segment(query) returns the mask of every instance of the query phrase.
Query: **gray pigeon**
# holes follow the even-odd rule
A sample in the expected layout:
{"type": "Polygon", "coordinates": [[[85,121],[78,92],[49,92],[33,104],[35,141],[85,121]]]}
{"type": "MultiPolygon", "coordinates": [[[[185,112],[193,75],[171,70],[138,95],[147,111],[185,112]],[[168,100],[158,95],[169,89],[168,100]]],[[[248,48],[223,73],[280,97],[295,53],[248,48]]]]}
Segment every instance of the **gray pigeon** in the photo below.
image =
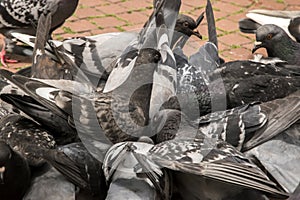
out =
{"type": "Polygon", "coordinates": [[[284,30],[278,26],[271,24],[267,24],[258,28],[256,32],[256,40],[255,45],[252,51],[253,54],[257,49],[262,48],[266,48],[269,57],[276,57],[286,62],[291,65],[300,65],[300,43],[298,43],[292,40],[284,30]]]}
{"type": "Polygon", "coordinates": [[[100,199],[104,199],[106,195],[106,185],[103,173],[102,167],[102,163],[97,160],[88,152],[83,143],[79,142],[77,143],[72,143],[67,145],[61,146],[55,149],[50,150],[45,148],[32,148],[31,151],[35,153],[37,157],[41,157],[48,161],[48,163],[61,173],[64,177],[72,183],[81,188],[90,192],[92,196],[96,196],[100,199]]]}
{"type": "MultiPolygon", "coordinates": [[[[52,13],[52,21],[51,32],[63,24],[67,18],[71,16],[75,10],[79,1],[77,0],[23,0],[2,0],[0,3],[0,32],[7,37],[11,38],[10,32],[17,32],[35,35],[37,30],[33,26],[37,24],[39,18],[42,13],[52,13]]],[[[1,61],[4,66],[5,64],[5,44],[2,49],[1,57],[1,61]]]]}
{"type": "Polygon", "coordinates": [[[250,10],[246,15],[247,18],[241,19],[239,22],[239,27],[241,31],[241,32],[248,33],[255,33],[258,28],[263,25],[268,24],[274,24],[280,27],[291,37],[299,42],[300,42],[300,11],[292,11],[270,10],[262,10],[258,9],[260,10],[250,10]]]}
{"type": "Polygon", "coordinates": [[[153,143],[150,138],[145,137],[141,137],[138,143],[133,143],[128,143],[128,148],[126,143],[119,143],[111,147],[106,154],[103,167],[109,187],[108,193],[106,199],[113,200],[124,199],[129,200],[133,199],[134,200],[171,199],[172,180],[167,170],[161,169],[154,170],[156,166],[146,165],[149,163],[143,161],[142,155],[137,151],[135,151],[135,144],[139,148],[144,146],[146,148],[153,145],[153,143]]]}
{"type": "Polygon", "coordinates": [[[236,149],[224,141],[204,136],[202,132],[189,123],[188,119],[182,115],[175,116],[170,113],[177,114],[181,111],[167,112],[163,110],[157,116],[164,116],[165,120],[160,120],[160,117],[154,117],[152,124],[152,130],[159,135],[163,134],[168,141],[162,142],[154,146],[154,150],[150,150],[146,158],[150,159],[153,157],[163,166],[176,171],[173,173],[174,183],[178,188],[182,198],[191,199],[241,199],[240,193],[245,193],[244,199],[252,199],[247,197],[253,195],[248,192],[258,191],[265,192],[270,195],[280,195],[276,197],[284,198],[281,187],[276,184],[268,182],[272,181],[255,165],[236,149]],[[187,149],[185,153],[181,152],[183,149],[187,149]],[[154,156],[150,154],[161,153],[154,156]]]}
{"type": "MultiPolygon", "coordinates": [[[[60,41],[52,40],[46,43],[48,35],[47,30],[45,30],[45,25],[49,22],[44,20],[41,23],[41,28],[37,35],[37,40],[34,36],[18,33],[11,33],[15,38],[38,50],[38,55],[34,52],[34,57],[38,57],[42,58],[42,62],[35,58],[34,60],[37,66],[34,70],[38,70],[34,72],[36,78],[57,78],[57,77],[69,79],[74,78],[74,73],[71,68],[75,68],[66,59],[70,59],[83,71],[94,85],[97,85],[99,78],[106,80],[111,71],[113,66],[118,58],[129,44],[138,37],[138,33],[134,32],[118,32],[106,33],[92,36],[82,37],[78,37],[67,39],[61,42],[60,41]]],[[[200,38],[202,37],[197,30],[195,30],[201,21],[195,22],[191,17],[182,14],[178,16],[175,27],[176,33],[172,42],[176,43],[178,37],[185,37],[189,38],[192,34],[200,38]]]]}
{"type": "Polygon", "coordinates": [[[300,199],[300,183],[299,183],[296,189],[293,193],[289,198],[288,200],[296,200],[300,199]]]}
{"type": "Polygon", "coordinates": [[[259,160],[258,164],[268,171],[278,182],[283,188],[290,193],[292,193],[300,182],[300,166],[299,168],[300,161],[300,157],[298,152],[300,151],[299,128],[299,121],[289,128],[282,132],[280,134],[266,142],[244,153],[249,157],[254,157],[254,161],[259,160]]]}
{"type": "Polygon", "coordinates": [[[32,179],[30,188],[28,190],[23,198],[23,200],[42,200],[40,199],[47,200],[75,200],[75,195],[76,189],[74,185],[66,180],[61,173],[60,173],[52,167],[50,169],[46,169],[48,170],[42,174],[37,176],[32,179]]]}

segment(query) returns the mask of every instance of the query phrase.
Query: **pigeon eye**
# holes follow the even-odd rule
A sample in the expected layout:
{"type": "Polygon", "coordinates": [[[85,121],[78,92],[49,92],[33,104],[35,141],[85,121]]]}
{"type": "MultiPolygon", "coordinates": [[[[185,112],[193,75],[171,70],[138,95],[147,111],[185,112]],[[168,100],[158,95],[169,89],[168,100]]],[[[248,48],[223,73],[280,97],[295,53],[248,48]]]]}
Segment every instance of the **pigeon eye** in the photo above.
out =
{"type": "Polygon", "coordinates": [[[189,25],[189,23],[188,22],[184,22],[183,25],[184,27],[188,27],[189,25]]]}
{"type": "Polygon", "coordinates": [[[270,33],[269,34],[268,33],[266,37],[268,40],[272,39],[273,35],[270,33]]]}

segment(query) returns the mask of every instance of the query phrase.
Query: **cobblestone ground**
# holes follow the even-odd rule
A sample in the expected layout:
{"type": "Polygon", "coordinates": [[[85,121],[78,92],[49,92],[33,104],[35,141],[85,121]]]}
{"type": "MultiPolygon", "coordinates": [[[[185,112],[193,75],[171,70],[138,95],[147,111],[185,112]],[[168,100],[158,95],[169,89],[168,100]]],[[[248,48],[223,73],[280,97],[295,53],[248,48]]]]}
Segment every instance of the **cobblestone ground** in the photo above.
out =
{"type": "MultiPolygon", "coordinates": [[[[61,40],[65,38],[77,36],[85,36],[99,34],[108,32],[125,31],[138,31],[143,25],[152,11],[152,0],[79,0],[79,5],[73,16],[69,18],[63,26],[55,31],[54,38],[61,40]]],[[[251,50],[254,40],[254,35],[240,33],[238,26],[238,21],[243,18],[248,10],[257,9],[288,10],[300,10],[300,0],[240,0],[236,1],[230,0],[212,0],[216,21],[217,30],[219,41],[219,48],[221,56],[227,61],[241,59],[246,59],[251,58],[251,50]]],[[[187,14],[195,18],[204,11],[206,2],[205,0],[182,0],[181,13],[187,14]]],[[[188,55],[200,47],[207,39],[207,30],[206,23],[203,22],[198,29],[204,37],[202,42],[192,37],[186,47],[185,51],[188,55]]],[[[18,58],[21,62],[17,64],[10,64],[9,68],[13,71],[19,68],[30,65],[31,58],[18,58]]],[[[262,49],[258,53],[265,53],[262,49]]]]}

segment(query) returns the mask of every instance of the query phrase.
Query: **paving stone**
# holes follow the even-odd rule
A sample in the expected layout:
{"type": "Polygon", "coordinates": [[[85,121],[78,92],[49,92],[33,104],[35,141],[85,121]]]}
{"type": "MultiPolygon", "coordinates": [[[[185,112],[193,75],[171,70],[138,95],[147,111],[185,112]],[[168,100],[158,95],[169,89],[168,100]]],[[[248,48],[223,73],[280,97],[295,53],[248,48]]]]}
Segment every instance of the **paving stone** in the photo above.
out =
{"type": "Polygon", "coordinates": [[[236,1],[228,0],[221,0],[224,2],[231,3],[235,5],[246,7],[252,4],[253,4],[253,0],[240,0],[236,1]]]}
{"type": "Polygon", "coordinates": [[[287,10],[300,10],[300,5],[288,5],[286,9],[287,10]]]}
{"type": "Polygon", "coordinates": [[[237,25],[238,23],[241,19],[246,18],[246,12],[241,12],[243,13],[233,14],[231,15],[226,18],[227,19],[236,23],[237,25]]]}
{"type": "Polygon", "coordinates": [[[142,24],[134,24],[136,25],[125,26],[121,27],[125,30],[123,31],[136,32],[140,32],[143,26],[142,24]]]}
{"type": "Polygon", "coordinates": [[[82,5],[91,7],[99,5],[105,3],[103,2],[107,3],[109,3],[103,0],[99,1],[95,0],[81,0],[81,3],[82,5]]]}
{"type": "Polygon", "coordinates": [[[284,0],[285,3],[291,5],[299,5],[299,1],[295,0],[284,0]]]}
{"type": "Polygon", "coordinates": [[[98,27],[107,28],[105,27],[110,27],[121,26],[126,24],[126,22],[116,18],[117,17],[113,17],[109,16],[110,17],[104,17],[91,19],[92,22],[98,25],[98,27]]]}
{"type": "MultiPolygon", "coordinates": [[[[81,19],[90,17],[91,16],[99,16],[104,14],[104,13],[100,11],[95,9],[96,8],[92,8],[86,7],[88,8],[79,8],[75,11],[74,15],[81,19]]],[[[69,18],[68,21],[71,21],[69,18]]]]}
{"type": "Polygon", "coordinates": [[[113,15],[125,12],[129,9],[127,9],[123,7],[119,5],[121,4],[114,4],[116,3],[112,4],[97,6],[96,8],[97,10],[102,12],[106,14],[113,14],[113,15]]]}
{"type": "Polygon", "coordinates": [[[80,23],[76,22],[71,22],[67,21],[63,26],[62,28],[64,29],[65,28],[67,32],[75,32],[79,33],[87,30],[97,29],[97,26],[93,24],[87,20],[85,19],[81,20],[80,19],[80,23]]]}
{"type": "Polygon", "coordinates": [[[129,22],[129,24],[133,24],[131,25],[138,24],[144,24],[148,19],[148,17],[140,12],[131,12],[129,13],[125,12],[127,13],[118,14],[117,17],[129,22]]]}
{"type": "Polygon", "coordinates": [[[221,11],[219,12],[223,12],[227,14],[230,13],[232,13],[232,11],[240,10],[240,6],[235,5],[232,3],[219,1],[211,5],[215,8],[217,8],[221,11]]]}
{"type": "MultiPolygon", "coordinates": [[[[205,1],[193,0],[189,0],[187,1],[182,1],[183,4],[189,5],[193,7],[199,7],[203,6],[203,8],[206,4],[205,1]]],[[[214,2],[213,0],[212,3],[214,2]]]]}
{"type": "Polygon", "coordinates": [[[235,33],[226,35],[220,37],[220,41],[226,45],[234,47],[237,46],[251,42],[251,40],[243,36],[239,33],[235,33]]]}
{"type": "Polygon", "coordinates": [[[240,28],[238,28],[238,23],[231,21],[227,19],[224,19],[217,21],[216,24],[217,27],[227,32],[231,32],[236,31],[240,28]]]}
{"type": "Polygon", "coordinates": [[[114,27],[108,27],[104,29],[97,29],[91,30],[91,35],[95,35],[100,34],[114,32],[120,32],[120,30],[114,27]]]}
{"type": "Polygon", "coordinates": [[[120,5],[128,9],[136,9],[150,7],[154,5],[151,3],[149,3],[145,1],[139,0],[141,1],[133,0],[130,0],[120,3],[120,5]]]}

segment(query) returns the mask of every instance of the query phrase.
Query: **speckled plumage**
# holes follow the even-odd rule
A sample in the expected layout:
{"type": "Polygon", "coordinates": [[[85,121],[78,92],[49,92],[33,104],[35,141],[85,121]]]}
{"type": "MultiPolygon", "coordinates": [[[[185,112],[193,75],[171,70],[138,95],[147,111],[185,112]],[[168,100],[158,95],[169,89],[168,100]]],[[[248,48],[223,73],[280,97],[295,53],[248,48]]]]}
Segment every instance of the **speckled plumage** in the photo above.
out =
{"type": "MultiPolygon", "coordinates": [[[[172,117],[172,115],[168,115],[166,120],[158,120],[153,123],[154,129],[153,131],[159,134],[166,134],[165,139],[172,139],[166,142],[162,142],[156,145],[149,151],[158,162],[164,166],[167,166],[176,171],[175,175],[175,184],[177,184],[182,197],[189,197],[189,199],[219,199],[232,197],[243,191],[243,187],[267,192],[268,189],[270,194],[277,194],[281,195],[280,189],[272,183],[268,183],[264,186],[259,186],[262,182],[257,182],[253,179],[243,175],[248,174],[251,176],[261,176],[262,179],[268,180],[267,176],[264,174],[242,154],[229,144],[219,139],[206,137],[199,130],[188,123],[183,116],[180,122],[180,114],[177,119],[172,117]],[[221,184],[219,181],[229,183],[233,183],[234,185],[221,184]],[[209,181],[202,177],[212,178],[209,181]],[[176,123],[181,126],[176,128],[176,123]],[[227,172],[231,175],[226,175],[227,172]],[[197,188],[193,186],[198,185],[197,188]]],[[[152,158],[148,154],[147,158],[152,158]]],[[[179,112],[176,110],[173,114],[179,112]]]]}
{"type": "Polygon", "coordinates": [[[52,30],[61,25],[75,10],[77,6],[78,0],[27,0],[29,1],[23,0],[2,0],[0,4],[0,32],[6,34],[4,35],[9,36],[10,31],[19,32],[19,31],[31,34],[35,34],[36,30],[32,27],[32,23],[37,24],[38,19],[42,13],[46,13],[53,12],[52,30]]]}
{"type": "Polygon", "coordinates": [[[4,141],[11,146],[12,149],[22,155],[27,161],[31,166],[39,166],[45,163],[46,161],[36,156],[34,152],[31,152],[28,146],[34,147],[40,146],[48,149],[55,148],[56,144],[51,134],[49,134],[47,130],[38,125],[34,122],[19,115],[15,114],[10,114],[1,120],[0,139],[4,141]]]}
{"type": "Polygon", "coordinates": [[[102,163],[97,160],[88,152],[83,143],[79,142],[80,143],[73,143],[66,145],[57,147],[56,149],[52,149],[40,148],[32,149],[32,151],[36,153],[36,155],[47,160],[49,164],[55,168],[71,182],[77,186],[92,193],[93,195],[97,196],[101,199],[104,199],[106,195],[106,185],[102,169],[102,163]]]}

